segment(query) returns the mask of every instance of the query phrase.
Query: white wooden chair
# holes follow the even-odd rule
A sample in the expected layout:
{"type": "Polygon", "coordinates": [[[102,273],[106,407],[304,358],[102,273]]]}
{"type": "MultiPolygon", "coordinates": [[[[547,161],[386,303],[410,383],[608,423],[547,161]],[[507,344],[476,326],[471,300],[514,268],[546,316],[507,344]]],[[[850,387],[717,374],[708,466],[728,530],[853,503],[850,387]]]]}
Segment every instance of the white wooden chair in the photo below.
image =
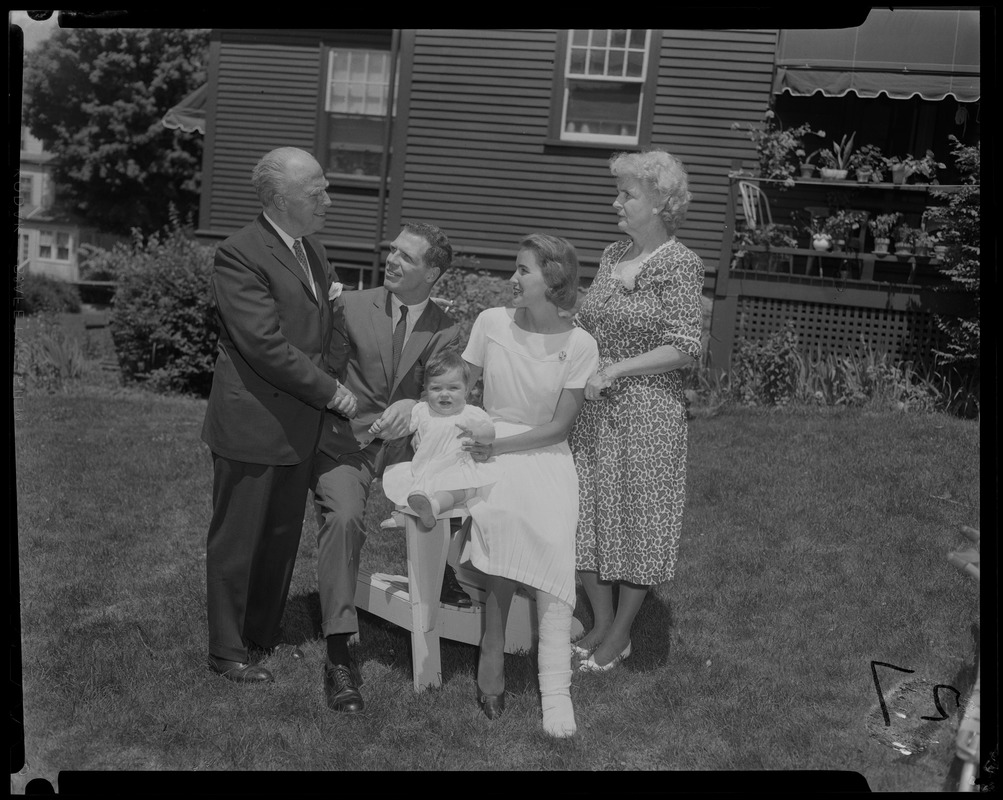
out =
{"type": "MultiPolygon", "coordinates": [[[[738,186],[741,198],[743,213],[747,230],[753,231],[762,229],[769,225],[774,225],[773,221],[769,198],[759,185],[746,181],[739,181],[738,186]]],[[[788,254],[771,254],[770,259],[771,264],[777,262],[785,264],[788,272],[793,272],[793,256],[788,254]]],[[[790,235],[794,233],[792,226],[777,226],[790,235]]]]}
{"type": "MultiPolygon", "coordinates": [[[[482,573],[459,566],[460,535],[450,535],[450,520],[469,516],[463,507],[440,513],[435,528],[425,531],[414,512],[406,507],[399,507],[382,527],[404,531],[407,549],[407,576],[359,571],[355,600],[357,607],[411,632],[413,684],[416,692],[442,685],[440,642],[442,638],[478,646],[483,630],[483,605],[485,596],[482,573]],[[464,608],[443,604],[439,600],[446,562],[454,567],[458,581],[473,601],[471,608],[464,608]]],[[[505,651],[511,653],[531,651],[536,634],[537,620],[534,598],[520,588],[513,597],[507,625],[505,651]]],[[[573,620],[572,639],[581,633],[581,622],[573,620]]]]}

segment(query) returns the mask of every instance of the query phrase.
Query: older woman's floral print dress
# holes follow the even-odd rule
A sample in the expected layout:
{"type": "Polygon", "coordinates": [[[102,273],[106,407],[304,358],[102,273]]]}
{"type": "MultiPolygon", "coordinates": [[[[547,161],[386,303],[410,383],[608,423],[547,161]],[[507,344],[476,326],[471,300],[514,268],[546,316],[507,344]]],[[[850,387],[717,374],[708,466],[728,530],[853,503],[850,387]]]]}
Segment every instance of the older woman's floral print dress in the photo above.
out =
{"type": "MultiPolygon", "coordinates": [[[[576,548],[577,569],[598,572],[599,579],[649,585],[661,583],[673,577],[684,504],[687,426],[681,372],[677,370],[661,374],[620,377],[607,392],[608,399],[586,400],[569,438],[579,477],[580,498],[576,548]]],[[[702,261],[695,253],[673,239],[658,248],[640,267],[632,287],[625,287],[613,269],[631,248],[630,240],[615,241],[604,251],[598,272],[578,314],[578,324],[596,338],[601,366],[642,354],[661,345],[671,345],[695,359],[700,357],[702,320],[701,300],[704,272],[702,261]]]]}

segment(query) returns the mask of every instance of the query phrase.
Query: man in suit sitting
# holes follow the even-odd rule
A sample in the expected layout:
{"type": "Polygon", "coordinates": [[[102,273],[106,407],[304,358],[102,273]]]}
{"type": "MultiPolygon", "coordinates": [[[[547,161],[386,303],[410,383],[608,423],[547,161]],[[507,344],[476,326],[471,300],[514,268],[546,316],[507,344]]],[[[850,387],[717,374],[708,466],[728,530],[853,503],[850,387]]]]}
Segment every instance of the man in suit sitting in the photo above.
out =
{"type": "MultiPolygon", "coordinates": [[[[387,465],[411,459],[409,428],[411,411],[422,393],[423,366],[438,350],[458,344],[458,326],[429,298],[433,284],[451,264],[452,248],[446,236],[435,225],[408,222],[392,244],[386,262],[383,287],[342,293],[334,307],[344,309],[346,336],[336,329],[332,342],[332,363],[342,361],[347,348],[346,386],[357,398],[358,414],[351,420],[327,413],[314,470],[314,492],[318,521],[318,583],[327,655],[323,676],[327,705],[334,710],[351,713],[363,710],[360,672],[348,653],[348,639],[360,629],[354,601],[361,551],[365,538],[364,514],[371,484],[387,465]]],[[[448,567],[442,598],[448,602],[471,604],[448,567]]]]}
{"type": "Polygon", "coordinates": [[[322,228],[329,201],[323,168],[308,152],[286,146],[267,153],[252,170],[252,184],[262,205],[262,213],[249,225],[226,239],[216,250],[211,284],[219,327],[218,354],[201,437],[212,450],[214,476],[212,517],[208,532],[206,557],[209,667],[234,682],[259,683],[274,680],[270,670],[252,662],[252,655],[271,652],[283,642],[280,626],[298,548],[316,448],[327,408],[349,415],[356,413],[355,399],[329,371],[326,363],[333,332],[343,326],[343,311],[328,304],[328,290],[335,277],[320,239],[311,235],[322,228]]]}

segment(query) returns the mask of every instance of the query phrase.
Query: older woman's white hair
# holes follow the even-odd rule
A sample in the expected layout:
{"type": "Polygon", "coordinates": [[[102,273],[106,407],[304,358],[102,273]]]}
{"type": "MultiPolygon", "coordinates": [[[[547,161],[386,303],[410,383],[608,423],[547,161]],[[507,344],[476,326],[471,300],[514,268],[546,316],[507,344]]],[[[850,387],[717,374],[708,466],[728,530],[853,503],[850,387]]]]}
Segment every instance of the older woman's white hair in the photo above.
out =
{"type": "Polygon", "coordinates": [[[688,177],[681,161],[666,151],[658,148],[653,148],[637,152],[623,152],[614,154],[609,160],[611,175],[617,178],[625,177],[636,179],[664,205],[659,215],[670,235],[674,235],[685,219],[691,199],[691,194],[688,189],[688,177]]]}

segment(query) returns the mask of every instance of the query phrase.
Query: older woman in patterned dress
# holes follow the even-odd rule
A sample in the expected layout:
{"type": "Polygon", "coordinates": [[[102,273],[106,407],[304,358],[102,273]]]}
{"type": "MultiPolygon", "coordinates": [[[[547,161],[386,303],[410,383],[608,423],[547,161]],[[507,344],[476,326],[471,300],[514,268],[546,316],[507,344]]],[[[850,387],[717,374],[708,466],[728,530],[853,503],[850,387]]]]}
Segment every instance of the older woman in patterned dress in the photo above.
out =
{"type": "Polygon", "coordinates": [[[673,577],[684,502],[687,425],[680,369],[700,358],[704,266],[700,258],[676,239],[675,232],[684,219],[691,197],[683,164],[667,152],[653,149],[644,152],[615,154],[609,164],[616,181],[618,228],[626,236],[605,248],[598,271],[578,315],[579,324],[597,340],[601,365],[585,386],[586,401],[569,438],[580,480],[580,507],[576,546],[577,571],[593,611],[594,626],[572,647],[580,660],[579,671],[608,671],[632,653],[631,627],[649,588],[673,577]],[[613,601],[613,584],[620,584],[615,608],[613,601]]]}

